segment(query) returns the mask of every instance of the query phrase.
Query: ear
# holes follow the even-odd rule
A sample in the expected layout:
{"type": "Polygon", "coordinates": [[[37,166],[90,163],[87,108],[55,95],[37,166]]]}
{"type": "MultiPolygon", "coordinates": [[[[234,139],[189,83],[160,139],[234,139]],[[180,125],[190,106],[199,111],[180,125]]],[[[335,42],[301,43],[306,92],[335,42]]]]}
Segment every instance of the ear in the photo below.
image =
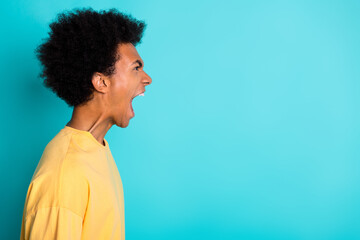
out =
{"type": "Polygon", "coordinates": [[[93,75],[92,79],[92,83],[95,89],[96,90],[100,92],[104,93],[109,91],[110,84],[110,80],[104,75],[100,73],[96,72],[93,75]]]}

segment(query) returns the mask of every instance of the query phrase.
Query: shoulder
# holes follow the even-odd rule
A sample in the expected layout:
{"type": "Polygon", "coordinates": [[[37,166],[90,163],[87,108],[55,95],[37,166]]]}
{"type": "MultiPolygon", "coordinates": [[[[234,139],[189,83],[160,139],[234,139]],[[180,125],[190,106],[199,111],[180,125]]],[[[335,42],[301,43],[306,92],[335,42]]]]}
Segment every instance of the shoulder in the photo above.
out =
{"type": "Polygon", "coordinates": [[[84,215],[88,200],[89,192],[89,183],[86,172],[86,167],[81,160],[79,161],[77,154],[71,146],[72,136],[68,134],[60,134],[61,132],[51,140],[46,147],[35,171],[29,185],[26,200],[26,214],[33,214],[38,209],[52,207],[61,207],[70,210],[80,216],[84,215]]]}

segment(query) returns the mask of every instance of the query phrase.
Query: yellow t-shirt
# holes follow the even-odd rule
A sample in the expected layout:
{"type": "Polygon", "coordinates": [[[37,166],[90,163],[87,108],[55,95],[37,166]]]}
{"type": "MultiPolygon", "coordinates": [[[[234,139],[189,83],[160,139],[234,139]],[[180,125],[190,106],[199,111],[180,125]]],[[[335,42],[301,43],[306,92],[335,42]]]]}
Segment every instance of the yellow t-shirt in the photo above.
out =
{"type": "Polygon", "coordinates": [[[23,213],[20,239],[38,240],[43,239],[94,239],[105,240],[109,239],[124,240],[125,236],[123,188],[121,178],[107,142],[104,138],[105,146],[98,142],[90,132],[65,126],[46,146],[29,185],[25,202],[23,213]]]}

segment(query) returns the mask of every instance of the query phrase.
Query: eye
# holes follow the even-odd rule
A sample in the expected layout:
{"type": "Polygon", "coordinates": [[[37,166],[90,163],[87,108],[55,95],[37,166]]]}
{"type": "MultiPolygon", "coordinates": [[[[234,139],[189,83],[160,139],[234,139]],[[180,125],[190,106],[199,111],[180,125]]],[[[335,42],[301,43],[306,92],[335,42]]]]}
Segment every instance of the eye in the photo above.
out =
{"type": "Polygon", "coordinates": [[[141,67],[139,66],[135,67],[134,69],[138,71],[140,69],[137,69],[141,67]]]}

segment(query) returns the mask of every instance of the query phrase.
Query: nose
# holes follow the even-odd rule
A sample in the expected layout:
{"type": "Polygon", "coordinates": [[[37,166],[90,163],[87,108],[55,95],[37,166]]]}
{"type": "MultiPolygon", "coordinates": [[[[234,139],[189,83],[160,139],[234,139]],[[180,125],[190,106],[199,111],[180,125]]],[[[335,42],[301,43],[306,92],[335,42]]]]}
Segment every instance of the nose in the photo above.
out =
{"type": "Polygon", "coordinates": [[[146,85],[150,85],[152,82],[152,78],[145,72],[144,71],[145,75],[144,82],[146,85]]]}

